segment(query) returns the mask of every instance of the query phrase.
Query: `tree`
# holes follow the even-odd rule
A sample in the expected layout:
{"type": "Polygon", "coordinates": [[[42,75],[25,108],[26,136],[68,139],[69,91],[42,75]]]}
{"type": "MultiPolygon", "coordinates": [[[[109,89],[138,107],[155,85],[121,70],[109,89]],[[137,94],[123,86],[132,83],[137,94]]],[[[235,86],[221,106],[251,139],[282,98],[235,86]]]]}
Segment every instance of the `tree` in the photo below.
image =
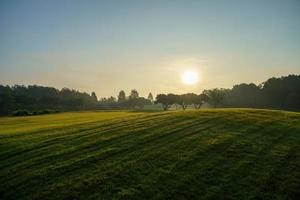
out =
{"type": "Polygon", "coordinates": [[[235,107],[262,107],[264,103],[262,92],[260,87],[252,83],[251,84],[247,84],[243,83],[243,84],[234,85],[232,89],[229,91],[224,100],[224,106],[235,107]]]}
{"type": "Polygon", "coordinates": [[[156,104],[160,103],[165,111],[169,109],[171,105],[170,103],[170,99],[167,95],[163,94],[158,94],[156,97],[156,99],[155,104],[156,104]]]}
{"type": "Polygon", "coordinates": [[[192,93],[186,93],[188,94],[184,94],[180,95],[178,104],[181,105],[182,109],[184,110],[186,109],[188,105],[190,105],[194,103],[194,100],[197,95],[192,93]]]}
{"type": "Polygon", "coordinates": [[[116,98],[112,96],[108,98],[107,97],[107,102],[116,102],[116,98]]]}
{"type": "Polygon", "coordinates": [[[139,98],[139,94],[136,89],[135,89],[131,90],[131,92],[129,98],[130,99],[135,99],[139,98]]]}
{"type": "Polygon", "coordinates": [[[299,94],[293,93],[289,93],[286,98],[285,100],[284,107],[285,108],[289,110],[295,110],[300,111],[300,92],[299,94]]]}
{"type": "Polygon", "coordinates": [[[124,102],[126,99],[126,95],[124,91],[122,89],[119,93],[118,98],[118,102],[124,102]]]}
{"type": "Polygon", "coordinates": [[[135,107],[140,108],[138,109],[142,109],[145,105],[150,105],[151,103],[151,101],[143,97],[138,97],[140,98],[132,99],[130,100],[134,106],[135,107]]]}
{"type": "MultiPolygon", "coordinates": [[[[267,81],[263,83],[262,91],[264,96],[265,97],[267,106],[273,108],[287,108],[291,109],[290,105],[287,105],[287,97],[290,96],[300,95],[300,75],[289,75],[289,76],[278,78],[271,78],[267,80],[267,81]]],[[[294,104],[293,109],[298,110],[297,107],[299,108],[300,107],[300,103],[299,101],[297,106],[293,103],[294,104]]],[[[291,102],[290,99],[289,102],[291,102]]]]}
{"type": "Polygon", "coordinates": [[[167,99],[170,106],[175,104],[176,106],[178,104],[179,100],[179,95],[174,94],[170,93],[167,95],[167,99]]]}
{"type": "Polygon", "coordinates": [[[13,97],[11,88],[8,86],[4,86],[0,85],[0,115],[3,114],[9,114],[13,109],[15,105],[14,104],[14,97],[13,97]]]}
{"type": "Polygon", "coordinates": [[[193,95],[193,99],[192,99],[195,109],[200,109],[204,102],[208,102],[209,98],[207,95],[202,93],[202,94],[194,96],[193,95]]]}
{"type": "Polygon", "coordinates": [[[98,99],[95,92],[92,92],[91,95],[93,101],[96,102],[98,101],[98,99]]]}
{"type": "Polygon", "coordinates": [[[148,95],[147,99],[151,102],[153,102],[153,96],[151,92],[148,94],[148,95]]]}
{"type": "Polygon", "coordinates": [[[226,94],[226,90],[224,89],[220,89],[214,88],[216,89],[209,90],[205,90],[204,89],[203,94],[205,94],[209,97],[209,101],[211,105],[213,105],[214,108],[218,107],[216,106],[218,105],[222,102],[226,94]]]}
{"type": "Polygon", "coordinates": [[[186,105],[184,100],[184,96],[182,95],[178,95],[178,98],[176,100],[176,104],[180,105],[184,111],[186,109],[186,105]]]}

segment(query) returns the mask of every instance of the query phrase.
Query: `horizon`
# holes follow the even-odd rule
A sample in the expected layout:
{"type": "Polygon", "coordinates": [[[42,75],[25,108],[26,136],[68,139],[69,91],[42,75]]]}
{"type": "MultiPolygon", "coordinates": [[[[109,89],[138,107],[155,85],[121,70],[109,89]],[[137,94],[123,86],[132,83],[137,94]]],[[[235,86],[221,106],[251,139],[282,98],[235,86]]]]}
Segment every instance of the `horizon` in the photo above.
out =
{"type": "MultiPolygon", "coordinates": [[[[117,98],[119,94],[120,91],[124,91],[127,98],[129,96],[131,91],[136,89],[134,88],[126,90],[124,89],[120,89],[116,94],[107,96],[101,96],[97,94],[98,93],[93,90],[89,90],[92,92],[77,89],[75,88],[63,87],[59,88],[54,86],[46,85],[31,84],[27,85],[23,84],[19,84],[9,85],[2,85],[12,87],[16,85],[21,86],[29,87],[30,86],[37,86],[54,88],[61,91],[64,88],[77,91],[83,93],[88,93],[90,96],[94,91],[99,101],[103,98],[108,98],[113,97],[117,98]]],[[[203,90],[194,92],[180,93],[176,93],[179,95],[191,93],[195,94],[199,94],[203,93],[204,90],[223,89],[233,89],[234,86],[242,84],[248,84],[246,85],[254,84],[259,87],[261,85],[268,80],[272,78],[280,79],[281,78],[286,78],[290,76],[300,76],[300,73],[299,75],[295,74],[290,74],[286,76],[274,77],[270,77],[267,79],[258,83],[251,82],[247,83],[236,83],[231,86],[232,87],[224,88],[220,87],[208,88],[204,88],[203,90]]],[[[159,94],[163,94],[161,93],[154,93],[151,91],[147,92],[149,93],[141,94],[137,89],[137,93],[138,92],[140,97],[145,97],[146,99],[150,92],[152,94],[154,98],[159,94]]],[[[168,92],[165,94],[173,94],[175,93],[168,92]]],[[[1,82],[0,84],[1,86],[1,82]]]]}
{"type": "Polygon", "coordinates": [[[147,96],[150,91],[154,95],[160,93],[200,93],[203,89],[220,88],[232,88],[233,85],[243,83],[253,83],[257,85],[272,77],[279,77],[291,74],[300,74],[300,16],[299,12],[300,2],[295,0],[283,1],[232,1],[228,2],[220,1],[189,1],[185,2],[177,1],[133,1],[127,2],[117,1],[113,2],[103,1],[0,1],[0,24],[1,28],[0,39],[0,84],[9,85],[38,85],[54,87],[60,89],[65,87],[90,93],[94,90],[98,97],[116,96],[120,90],[124,90],[128,95],[131,89],[135,89],[143,96],[147,96]],[[189,84],[190,76],[185,83],[181,80],[183,74],[189,70],[198,75],[193,83],[189,84]]]}

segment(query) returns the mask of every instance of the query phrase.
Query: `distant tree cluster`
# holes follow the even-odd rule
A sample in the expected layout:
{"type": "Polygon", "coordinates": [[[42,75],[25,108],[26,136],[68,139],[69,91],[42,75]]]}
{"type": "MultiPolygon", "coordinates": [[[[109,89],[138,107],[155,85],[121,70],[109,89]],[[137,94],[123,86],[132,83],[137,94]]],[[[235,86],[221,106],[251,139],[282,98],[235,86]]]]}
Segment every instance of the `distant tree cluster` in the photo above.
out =
{"type": "Polygon", "coordinates": [[[91,109],[96,107],[97,101],[97,97],[94,92],[90,95],[87,93],[69,89],[68,88],[64,88],[60,90],[50,87],[46,87],[33,85],[28,87],[24,86],[16,85],[11,87],[5,86],[0,85],[0,114],[9,114],[16,110],[23,110],[36,111],[44,109],[55,109],[63,111],[70,110],[74,110],[91,109]]]}
{"type": "Polygon", "coordinates": [[[98,99],[95,91],[90,94],[66,88],[59,90],[55,88],[32,85],[25,87],[27,86],[16,85],[11,87],[0,85],[0,115],[16,114],[16,115],[24,113],[24,115],[35,114],[41,114],[50,112],[50,110],[57,111],[85,110],[94,109],[112,109],[135,108],[142,108],[146,105],[151,104],[153,99],[151,92],[149,95],[149,100],[139,96],[137,90],[132,90],[129,96],[126,98],[125,92],[121,91],[117,99],[114,97],[104,98],[98,99]]]}
{"type": "Polygon", "coordinates": [[[207,103],[214,107],[237,107],[260,108],[282,109],[287,110],[300,111],[300,75],[289,75],[289,76],[278,78],[271,78],[259,85],[242,83],[238,85],[234,85],[232,89],[219,89],[217,88],[209,90],[205,90],[199,95],[191,93],[182,95],[170,94],[158,94],[155,102],[161,104],[164,110],[168,110],[173,105],[180,105],[185,110],[188,105],[194,105],[195,109],[199,109],[203,103],[207,103]]]}
{"type": "Polygon", "coordinates": [[[160,103],[162,106],[164,110],[168,110],[172,105],[181,106],[181,107],[184,111],[186,109],[188,105],[193,105],[195,109],[199,109],[203,103],[208,101],[208,95],[203,93],[199,95],[197,95],[193,93],[190,93],[186,94],[179,95],[173,94],[159,94],[157,95],[155,103],[160,103]]]}
{"type": "Polygon", "coordinates": [[[180,95],[174,94],[159,94],[157,95],[155,103],[160,103],[162,106],[164,110],[168,110],[172,105],[179,106],[185,111],[188,106],[192,106],[196,109],[200,109],[201,107],[204,103],[208,103],[212,105],[214,107],[216,107],[221,104],[221,103],[224,99],[226,94],[226,90],[224,89],[215,89],[211,90],[205,90],[200,94],[198,95],[193,93],[189,93],[180,95]]]}
{"type": "Polygon", "coordinates": [[[232,89],[227,92],[224,100],[222,103],[224,107],[244,107],[263,108],[282,109],[287,110],[300,111],[300,75],[289,75],[289,76],[278,78],[271,78],[259,85],[251,84],[243,84],[235,85],[232,89]]]}
{"type": "Polygon", "coordinates": [[[145,105],[149,105],[153,104],[153,97],[151,93],[149,93],[148,98],[140,97],[138,91],[134,89],[130,92],[129,96],[126,96],[126,94],[124,90],[121,90],[118,95],[117,99],[113,97],[105,98],[100,99],[100,100],[98,103],[98,108],[103,109],[140,109],[144,108],[145,105]]]}

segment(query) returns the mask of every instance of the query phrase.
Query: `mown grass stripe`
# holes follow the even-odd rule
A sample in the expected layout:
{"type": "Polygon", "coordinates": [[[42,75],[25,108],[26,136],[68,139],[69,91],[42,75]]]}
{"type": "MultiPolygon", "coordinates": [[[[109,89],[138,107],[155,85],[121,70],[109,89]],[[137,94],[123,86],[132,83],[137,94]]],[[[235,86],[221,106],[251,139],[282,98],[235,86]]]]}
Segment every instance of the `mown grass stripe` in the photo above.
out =
{"type": "Polygon", "coordinates": [[[199,199],[218,199],[222,198],[239,199],[295,199],[299,193],[300,161],[299,149],[300,145],[300,114],[287,112],[245,109],[222,109],[217,110],[161,112],[149,113],[145,112],[137,113],[124,112],[104,113],[84,113],[64,114],[60,114],[57,118],[66,119],[66,123],[57,120],[49,127],[45,126],[46,119],[55,119],[55,115],[33,118],[11,119],[0,119],[0,123],[9,128],[9,133],[0,128],[0,199],[199,199]],[[16,125],[16,131],[12,128],[15,122],[22,123],[16,125]],[[83,121],[78,120],[82,114],[83,121]],[[32,124],[32,128],[25,126],[32,124]]]}

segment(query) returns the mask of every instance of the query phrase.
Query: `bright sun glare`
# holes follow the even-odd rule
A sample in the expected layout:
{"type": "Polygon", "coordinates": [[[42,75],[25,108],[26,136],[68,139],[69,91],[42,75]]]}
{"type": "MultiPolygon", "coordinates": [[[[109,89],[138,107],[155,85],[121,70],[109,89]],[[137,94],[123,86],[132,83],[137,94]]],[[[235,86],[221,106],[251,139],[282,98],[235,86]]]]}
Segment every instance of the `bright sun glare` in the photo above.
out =
{"type": "Polygon", "coordinates": [[[199,80],[197,72],[188,70],[189,71],[185,71],[182,75],[182,81],[183,83],[188,85],[192,85],[198,82],[198,78],[199,80]]]}

